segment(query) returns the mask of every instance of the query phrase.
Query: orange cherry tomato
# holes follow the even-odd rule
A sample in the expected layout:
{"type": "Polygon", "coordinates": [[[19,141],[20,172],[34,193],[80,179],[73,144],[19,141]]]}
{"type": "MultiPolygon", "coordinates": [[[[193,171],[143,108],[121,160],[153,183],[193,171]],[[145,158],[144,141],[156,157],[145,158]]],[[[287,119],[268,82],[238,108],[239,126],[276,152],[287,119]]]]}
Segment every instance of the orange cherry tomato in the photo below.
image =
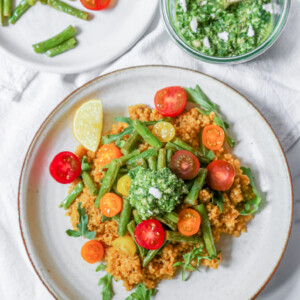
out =
{"type": "Polygon", "coordinates": [[[201,218],[198,212],[193,209],[187,208],[189,209],[185,209],[181,210],[179,214],[178,229],[182,234],[186,236],[190,236],[196,234],[199,230],[201,222],[201,218]]]}
{"type": "Polygon", "coordinates": [[[122,198],[117,195],[114,193],[108,193],[104,194],[100,201],[100,209],[103,215],[104,215],[107,217],[112,217],[116,215],[121,212],[123,203],[122,198]]]}
{"type": "Polygon", "coordinates": [[[101,146],[97,154],[97,160],[99,168],[103,167],[105,165],[110,163],[112,159],[116,159],[121,157],[123,155],[121,151],[115,144],[111,143],[112,144],[108,144],[101,146]]]}
{"type": "Polygon", "coordinates": [[[219,150],[222,146],[224,142],[225,135],[224,130],[220,127],[216,125],[207,125],[206,127],[205,125],[202,135],[202,142],[206,148],[210,149],[211,150],[219,150]]]}
{"type": "Polygon", "coordinates": [[[95,263],[101,260],[103,260],[102,259],[104,255],[104,248],[101,242],[99,241],[94,240],[90,240],[83,245],[81,249],[81,255],[83,259],[87,262],[91,264],[95,263]]]}

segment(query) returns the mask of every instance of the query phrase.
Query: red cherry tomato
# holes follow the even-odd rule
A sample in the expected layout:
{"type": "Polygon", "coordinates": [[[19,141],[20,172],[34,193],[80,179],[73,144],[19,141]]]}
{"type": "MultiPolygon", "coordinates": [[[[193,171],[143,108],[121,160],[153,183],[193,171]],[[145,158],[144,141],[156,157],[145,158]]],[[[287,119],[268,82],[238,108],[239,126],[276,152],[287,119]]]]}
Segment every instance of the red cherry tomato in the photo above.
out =
{"type": "Polygon", "coordinates": [[[150,219],[145,221],[144,221],[137,225],[134,233],[137,244],[144,248],[148,249],[149,250],[154,250],[158,249],[163,245],[164,241],[164,236],[165,234],[162,226],[160,222],[154,219],[150,219]]]}
{"type": "Polygon", "coordinates": [[[206,179],[208,186],[214,190],[221,191],[227,191],[232,186],[235,175],[235,171],[233,166],[229,163],[223,160],[218,160],[211,162],[207,167],[207,177],[206,179]]]}
{"type": "Polygon", "coordinates": [[[112,0],[80,0],[83,6],[87,8],[87,9],[94,10],[102,10],[106,8],[107,8],[111,1],[112,0]]]}
{"type": "Polygon", "coordinates": [[[175,117],[181,114],[185,108],[187,100],[187,96],[185,91],[182,87],[176,86],[172,87],[168,87],[158,91],[155,96],[155,100],[154,100],[157,111],[164,116],[171,117],[175,117]]]}
{"type": "Polygon", "coordinates": [[[58,182],[61,183],[65,184],[70,183],[74,180],[80,175],[81,171],[81,163],[78,157],[74,154],[70,152],[64,151],[66,152],[61,152],[55,156],[51,163],[49,168],[51,176],[58,182]]]}
{"type": "Polygon", "coordinates": [[[184,150],[180,150],[176,152],[175,153],[171,160],[170,168],[173,173],[177,175],[177,177],[184,179],[191,179],[195,177],[198,173],[200,166],[200,165],[199,161],[195,155],[188,151],[184,150]]]}

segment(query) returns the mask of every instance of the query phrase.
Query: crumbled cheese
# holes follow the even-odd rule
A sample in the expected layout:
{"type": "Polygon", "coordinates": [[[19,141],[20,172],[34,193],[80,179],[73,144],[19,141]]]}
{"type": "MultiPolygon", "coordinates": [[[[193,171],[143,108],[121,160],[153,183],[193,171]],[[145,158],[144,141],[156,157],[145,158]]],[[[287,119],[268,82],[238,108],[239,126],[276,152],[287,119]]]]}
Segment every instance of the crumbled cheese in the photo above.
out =
{"type": "Polygon", "coordinates": [[[255,33],[251,24],[249,24],[248,31],[247,33],[248,37],[252,37],[256,34],[255,33]]]}
{"type": "Polygon", "coordinates": [[[201,3],[200,1],[200,6],[203,6],[207,4],[207,1],[202,1],[201,3]]]}
{"type": "Polygon", "coordinates": [[[217,34],[219,38],[225,41],[226,43],[228,40],[229,33],[225,31],[217,34]]]}
{"type": "Polygon", "coordinates": [[[215,14],[213,12],[211,15],[212,19],[215,19],[215,14]]]}
{"type": "Polygon", "coordinates": [[[262,9],[272,14],[279,14],[281,13],[281,9],[280,5],[272,3],[267,3],[269,4],[263,4],[262,9]]]}
{"type": "Polygon", "coordinates": [[[186,0],[179,0],[179,4],[185,13],[186,11],[187,13],[187,5],[186,0]]]}
{"type": "Polygon", "coordinates": [[[157,188],[151,187],[149,189],[149,194],[153,195],[156,199],[161,199],[162,195],[162,194],[157,188]]]}
{"type": "Polygon", "coordinates": [[[203,43],[204,47],[209,48],[210,48],[210,44],[209,40],[207,36],[205,36],[203,40],[203,43]]]}
{"type": "Polygon", "coordinates": [[[197,33],[198,26],[198,22],[196,17],[193,17],[193,18],[190,23],[190,26],[191,28],[194,33],[197,33]]]}

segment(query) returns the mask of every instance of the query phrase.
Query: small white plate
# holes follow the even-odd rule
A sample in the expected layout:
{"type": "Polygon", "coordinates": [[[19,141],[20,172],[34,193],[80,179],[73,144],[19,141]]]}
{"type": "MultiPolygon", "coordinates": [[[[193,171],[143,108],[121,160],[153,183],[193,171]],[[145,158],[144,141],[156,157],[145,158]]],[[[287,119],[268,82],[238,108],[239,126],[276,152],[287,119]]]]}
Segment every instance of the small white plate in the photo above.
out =
{"type": "MultiPolygon", "coordinates": [[[[68,217],[64,217],[65,211],[57,206],[67,193],[68,186],[55,183],[48,172],[49,165],[54,155],[61,151],[74,151],[78,144],[72,134],[72,121],[75,110],[85,101],[92,98],[102,98],[104,107],[104,132],[111,127],[113,117],[127,115],[127,107],[139,103],[143,103],[153,106],[154,93],[163,87],[177,85],[193,87],[198,83],[213,102],[217,103],[231,126],[231,134],[236,138],[237,144],[233,152],[241,159],[243,165],[251,166],[260,191],[266,201],[266,205],[248,225],[248,231],[237,238],[225,235],[217,245],[217,249],[222,250],[223,260],[218,270],[201,268],[201,273],[194,272],[188,281],[182,282],[180,276],[173,280],[164,280],[158,286],[159,290],[155,299],[213,299],[232,300],[249,299],[256,296],[263,288],[276,270],[286,246],[291,226],[292,214],[292,186],[287,163],[280,145],[271,128],[256,108],[240,94],[220,81],[195,71],[171,67],[149,66],[121,70],[97,78],[72,93],[49,115],[36,134],[26,155],[20,180],[19,193],[19,206],[20,226],[26,249],[31,262],[40,278],[53,296],[59,299],[101,299],[101,288],[97,287],[97,282],[105,273],[95,273],[95,265],[86,264],[80,257],[80,249],[85,240],[67,236],[65,230],[71,227],[68,217]]],[[[125,299],[128,294],[120,282],[114,283],[115,299],[125,299]]]]}
{"type": "Polygon", "coordinates": [[[112,0],[116,2],[114,7],[101,11],[93,11],[85,9],[81,4],[79,0],[74,1],[64,0],[70,5],[89,12],[93,16],[92,20],[86,21],[77,18],[49,7],[38,2],[35,6],[30,8],[15,24],[0,28],[0,49],[12,58],[33,68],[42,71],[66,74],[83,72],[90,70],[107,63],[115,59],[131,47],[139,39],[149,26],[157,10],[158,0],[112,0]],[[69,25],[74,25],[78,31],[77,37],[78,42],[76,48],[55,57],[50,58],[43,54],[36,54],[33,50],[32,45],[36,43],[47,39],[57,34],[66,28],[69,25]]]}

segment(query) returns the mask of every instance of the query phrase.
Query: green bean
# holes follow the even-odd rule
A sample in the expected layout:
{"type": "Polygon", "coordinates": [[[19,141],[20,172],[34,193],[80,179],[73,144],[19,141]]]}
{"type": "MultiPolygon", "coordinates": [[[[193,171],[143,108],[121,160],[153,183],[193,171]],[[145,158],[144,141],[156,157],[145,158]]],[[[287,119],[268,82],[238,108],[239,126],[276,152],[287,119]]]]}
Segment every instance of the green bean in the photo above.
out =
{"type": "Polygon", "coordinates": [[[133,122],[133,125],[136,130],[147,143],[154,148],[161,148],[163,144],[147,127],[147,126],[137,119],[136,118],[133,122]]]}
{"type": "Polygon", "coordinates": [[[166,163],[166,149],[160,149],[158,153],[157,164],[157,169],[160,170],[164,168],[166,168],[167,164],[166,163]]]}
{"type": "Polygon", "coordinates": [[[149,158],[148,158],[147,162],[148,162],[149,169],[153,171],[156,171],[157,169],[157,161],[155,157],[153,156],[149,158]]]}
{"type": "Polygon", "coordinates": [[[32,6],[36,5],[37,1],[38,0],[27,0],[28,4],[31,6],[32,6]]]}
{"type": "Polygon", "coordinates": [[[49,0],[39,0],[42,5],[47,5],[47,1],[49,0]]]}
{"type": "Polygon", "coordinates": [[[14,10],[12,16],[8,19],[9,23],[14,24],[15,24],[20,17],[31,7],[28,3],[27,0],[22,0],[19,4],[14,10]]]}
{"type": "Polygon", "coordinates": [[[126,155],[132,152],[136,146],[140,138],[140,136],[135,129],[131,135],[130,135],[128,139],[125,143],[123,147],[121,148],[121,152],[125,155],[126,155]]]}
{"type": "Polygon", "coordinates": [[[70,39],[55,47],[48,50],[47,49],[46,55],[50,57],[53,57],[67,51],[72,49],[76,47],[77,43],[77,42],[76,38],[70,38],[70,39]]]}
{"type": "Polygon", "coordinates": [[[3,26],[5,25],[5,18],[3,14],[3,4],[4,4],[3,0],[0,0],[0,25],[3,26]]]}
{"type": "Polygon", "coordinates": [[[101,199],[104,194],[109,192],[114,184],[114,183],[116,179],[120,168],[120,164],[115,160],[116,159],[112,160],[106,173],[104,177],[103,178],[102,184],[95,202],[95,207],[99,207],[99,203],[101,199]]]}
{"type": "MultiPolygon", "coordinates": [[[[127,163],[127,164],[131,165],[135,163],[139,158],[147,159],[153,156],[156,157],[158,152],[157,151],[156,149],[149,149],[145,151],[144,151],[128,160],[127,163]]],[[[121,156],[120,160],[122,158],[121,156]]]]}
{"type": "Polygon", "coordinates": [[[107,217],[103,215],[102,216],[101,222],[109,221],[111,220],[115,220],[118,224],[120,220],[120,214],[117,215],[112,217],[107,217]]]}
{"type": "Polygon", "coordinates": [[[164,217],[173,222],[177,224],[179,220],[179,217],[177,213],[173,211],[173,212],[168,213],[164,214],[164,217]]]}
{"type": "Polygon", "coordinates": [[[87,171],[91,169],[91,164],[87,161],[87,157],[85,156],[84,155],[81,161],[81,170],[83,171],[87,171]]]}
{"type": "Polygon", "coordinates": [[[205,183],[206,176],[207,174],[207,170],[202,168],[201,168],[194,182],[192,187],[184,201],[186,204],[193,205],[197,205],[197,200],[200,192],[202,188],[205,183]]]}
{"type": "Polygon", "coordinates": [[[147,251],[148,250],[144,248],[137,244],[136,240],[135,239],[134,231],[135,231],[136,224],[134,220],[132,220],[127,226],[128,231],[133,239],[134,240],[139,252],[141,257],[144,258],[146,255],[147,251]]]}
{"type": "Polygon", "coordinates": [[[127,226],[130,220],[131,216],[131,211],[132,209],[128,198],[123,198],[123,208],[121,213],[120,220],[118,228],[118,234],[119,236],[123,236],[126,234],[127,230],[127,226]]]}
{"type": "Polygon", "coordinates": [[[3,0],[3,15],[7,17],[11,17],[12,13],[12,0],[3,0]]]}
{"type": "Polygon", "coordinates": [[[157,253],[161,251],[166,245],[168,242],[169,241],[165,241],[162,246],[158,249],[154,250],[149,250],[146,256],[143,260],[143,262],[142,266],[145,267],[148,265],[151,260],[155,257],[157,253]]]}
{"type": "Polygon", "coordinates": [[[123,168],[125,167],[121,168],[120,167],[119,173],[124,174],[128,173],[130,170],[127,168],[123,168]]]}
{"type": "Polygon", "coordinates": [[[144,158],[140,157],[141,158],[136,159],[136,161],[132,163],[131,164],[127,163],[127,167],[130,169],[134,168],[138,166],[140,166],[144,168],[147,168],[148,167],[146,162],[144,158]]]}
{"type": "Polygon", "coordinates": [[[73,7],[59,0],[48,0],[47,3],[49,6],[57,10],[71,15],[84,20],[87,20],[89,16],[90,15],[86,12],[73,7]]]}
{"type": "Polygon", "coordinates": [[[186,236],[176,231],[170,231],[166,230],[165,233],[165,239],[169,241],[176,242],[181,242],[188,243],[199,244],[203,245],[203,240],[201,236],[197,235],[190,236],[186,236]]]}
{"type": "Polygon", "coordinates": [[[97,195],[98,191],[96,184],[95,184],[93,179],[91,175],[91,174],[86,171],[83,171],[81,174],[83,180],[85,184],[88,188],[90,192],[90,195],[97,195]]]}
{"type": "Polygon", "coordinates": [[[212,256],[217,256],[217,252],[215,246],[210,223],[206,210],[203,204],[201,204],[194,207],[195,210],[198,211],[201,217],[201,228],[205,245],[207,251],[209,255],[209,256],[214,257],[212,256]]]}
{"type": "Polygon", "coordinates": [[[177,225],[178,224],[174,223],[168,219],[160,216],[154,216],[154,219],[156,219],[160,222],[166,225],[171,229],[173,230],[177,230],[177,225]]]}
{"type": "Polygon", "coordinates": [[[55,36],[49,39],[39,43],[35,44],[32,46],[35,52],[38,53],[43,53],[50,49],[51,49],[59,45],[68,40],[72,37],[76,35],[76,29],[72,26],[71,25],[69,26],[61,32],[55,36]]]}
{"type": "Polygon", "coordinates": [[[167,164],[169,168],[171,161],[171,160],[174,153],[174,150],[172,149],[167,149],[167,164]]]}
{"type": "Polygon", "coordinates": [[[138,214],[138,212],[135,208],[132,213],[133,213],[133,217],[135,221],[136,224],[140,224],[142,221],[138,214]]]}
{"type": "Polygon", "coordinates": [[[74,201],[82,191],[84,187],[84,184],[80,181],[72,190],[67,196],[61,203],[59,206],[60,207],[64,207],[64,209],[67,209],[74,201]]]}

